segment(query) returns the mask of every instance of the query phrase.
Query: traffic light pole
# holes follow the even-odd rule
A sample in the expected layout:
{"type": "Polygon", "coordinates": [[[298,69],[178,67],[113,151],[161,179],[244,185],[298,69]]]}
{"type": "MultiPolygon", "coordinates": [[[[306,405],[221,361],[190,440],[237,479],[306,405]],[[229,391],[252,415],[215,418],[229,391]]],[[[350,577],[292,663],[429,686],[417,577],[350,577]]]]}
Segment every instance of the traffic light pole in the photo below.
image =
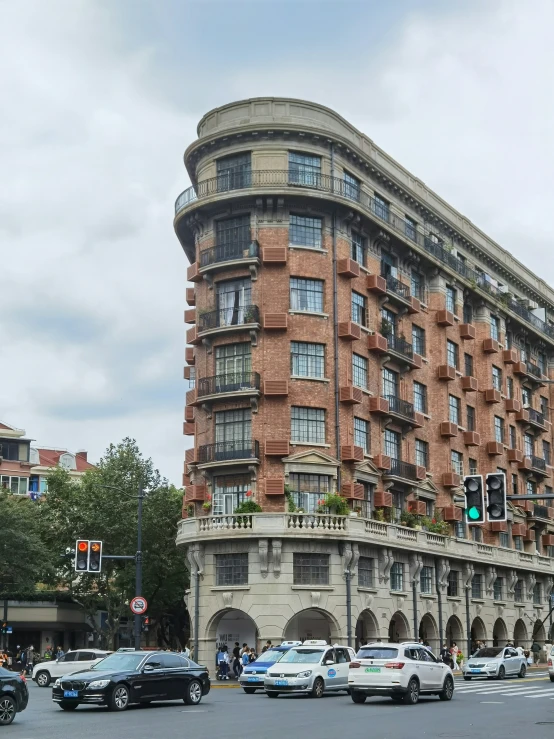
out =
{"type": "MultiPolygon", "coordinates": [[[[3,603],[3,623],[8,623],[8,597],[6,593],[3,603]]],[[[2,633],[2,649],[5,650],[7,649],[7,643],[8,641],[7,634],[2,633]]]]}
{"type": "MultiPolygon", "coordinates": [[[[144,493],[142,483],[139,488],[138,499],[137,541],[136,564],[136,573],[135,596],[142,596],[142,517],[144,493]]],[[[135,615],[134,620],[134,645],[136,650],[140,650],[141,631],[142,619],[141,615],[135,615]]]]}

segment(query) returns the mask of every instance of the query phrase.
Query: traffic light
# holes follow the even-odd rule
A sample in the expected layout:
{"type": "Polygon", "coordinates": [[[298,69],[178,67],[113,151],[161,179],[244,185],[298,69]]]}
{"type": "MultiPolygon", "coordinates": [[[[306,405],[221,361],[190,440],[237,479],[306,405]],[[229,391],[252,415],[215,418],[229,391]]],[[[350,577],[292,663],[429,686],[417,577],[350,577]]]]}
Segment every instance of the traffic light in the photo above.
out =
{"type": "Polygon", "coordinates": [[[89,540],[77,540],[75,550],[76,551],[75,558],[75,570],[79,572],[84,572],[88,571],[89,561],[89,540]]]}
{"type": "Polygon", "coordinates": [[[483,489],[483,477],[480,475],[465,476],[463,482],[466,501],[466,515],[468,523],[481,524],[485,522],[484,490],[483,489]]]}
{"type": "Polygon", "coordinates": [[[506,480],[505,473],[496,472],[498,473],[490,473],[486,475],[487,503],[487,520],[490,522],[505,522],[507,519],[506,480]]]}
{"type": "Polygon", "coordinates": [[[102,541],[90,541],[89,548],[90,548],[89,563],[88,572],[95,572],[99,573],[101,571],[102,549],[102,541]]]}
{"type": "Polygon", "coordinates": [[[148,632],[149,630],[150,621],[148,616],[147,616],[142,615],[142,631],[144,632],[148,632]]]}

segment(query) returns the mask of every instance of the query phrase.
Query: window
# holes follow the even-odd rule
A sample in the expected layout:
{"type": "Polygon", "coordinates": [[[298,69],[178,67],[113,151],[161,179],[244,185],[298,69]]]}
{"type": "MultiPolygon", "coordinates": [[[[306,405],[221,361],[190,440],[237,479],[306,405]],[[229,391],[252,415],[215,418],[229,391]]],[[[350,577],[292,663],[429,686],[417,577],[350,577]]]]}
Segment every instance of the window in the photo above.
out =
{"type": "Polygon", "coordinates": [[[329,554],[305,553],[293,553],[293,583],[299,585],[329,585],[329,554]]]}
{"type": "MultiPolygon", "coordinates": [[[[159,656],[161,656],[162,667],[166,669],[181,669],[189,666],[189,662],[177,654],[165,653],[159,656]]],[[[93,660],[96,657],[92,657],[93,660]]]]}
{"type": "Polygon", "coordinates": [[[409,216],[405,216],[405,235],[410,239],[414,241],[416,240],[417,222],[409,216]]]}
{"type": "Polygon", "coordinates": [[[505,548],[509,548],[509,534],[506,532],[499,532],[499,546],[505,548]]]}
{"type": "Polygon", "coordinates": [[[360,199],[360,180],[352,175],[345,171],[344,174],[344,196],[357,201],[360,199]]]}
{"type": "Polygon", "coordinates": [[[494,429],[495,441],[503,444],[504,442],[505,428],[504,423],[504,419],[495,415],[494,420],[494,429]]]}
{"type": "Polygon", "coordinates": [[[456,474],[463,476],[463,454],[454,450],[451,450],[451,463],[452,471],[456,474]]]}
{"type": "Polygon", "coordinates": [[[509,430],[509,436],[510,448],[512,449],[516,449],[517,447],[516,427],[512,425],[510,425],[509,430]]]}
{"type": "Polygon", "coordinates": [[[365,266],[366,260],[366,241],[360,233],[353,230],[351,236],[351,258],[355,261],[359,263],[360,265],[365,266]]]}
{"type": "Polygon", "coordinates": [[[434,518],[434,502],[431,500],[425,500],[426,513],[425,515],[429,518],[434,518]]]}
{"type": "Polygon", "coordinates": [[[389,219],[389,210],[390,206],[388,202],[381,197],[375,193],[374,198],[374,206],[375,214],[380,218],[386,221],[390,220],[389,219]]]}
{"type": "MultiPolygon", "coordinates": [[[[216,222],[216,234],[215,261],[222,261],[240,258],[244,257],[244,250],[250,248],[251,243],[250,220],[250,215],[249,214],[221,220],[216,222]]],[[[206,259],[211,255],[206,251],[206,259]]],[[[201,252],[201,267],[203,265],[201,252]]]]}
{"type": "Polygon", "coordinates": [[[357,480],[358,483],[363,485],[364,491],[363,495],[364,495],[363,499],[358,499],[355,503],[355,507],[361,509],[361,516],[368,519],[371,518],[371,504],[373,491],[375,486],[371,483],[361,480],[357,480]]]}
{"type": "Polygon", "coordinates": [[[291,375],[300,377],[324,378],[325,352],[325,346],[322,344],[317,344],[302,342],[291,342],[291,375]]]}
{"type": "Polygon", "coordinates": [[[29,461],[29,454],[30,444],[19,443],[15,441],[11,441],[4,439],[0,439],[0,447],[1,455],[4,460],[27,462],[29,461]]]}
{"type": "Polygon", "coordinates": [[[477,460],[470,458],[468,461],[469,474],[472,475],[478,474],[477,471],[478,467],[477,462],[477,460]]]}
{"type": "Polygon", "coordinates": [[[391,568],[390,574],[391,590],[396,591],[402,591],[404,583],[404,567],[403,563],[399,562],[394,562],[391,568]]]}
{"type": "Polygon", "coordinates": [[[358,563],[358,586],[370,588],[373,587],[373,577],[374,561],[371,557],[360,556],[358,563]]]}
{"type": "Polygon", "coordinates": [[[385,336],[392,334],[394,335],[396,331],[396,314],[388,309],[384,308],[381,311],[382,324],[381,325],[381,333],[385,336]]]}
{"type": "Polygon", "coordinates": [[[447,361],[448,365],[457,369],[459,365],[459,352],[457,344],[447,339],[447,361]]]}
{"type": "Polygon", "coordinates": [[[500,341],[500,320],[498,317],[491,314],[490,317],[490,335],[493,340],[500,341]]]}
{"type": "MultiPolygon", "coordinates": [[[[514,591],[514,597],[515,601],[520,603],[524,601],[523,592],[523,580],[517,580],[514,591]]],[[[522,537],[514,537],[514,539],[522,539],[522,537]]]]}
{"type": "Polygon", "coordinates": [[[513,378],[509,377],[507,379],[507,396],[510,400],[514,398],[514,385],[513,378]]]}
{"type": "Polygon", "coordinates": [[[532,395],[531,391],[527,388],[522,386],[521,390],[522,398],[522,403],[524,407],[527,406],[531,406],[532,404],[532,395]]]}
{"type": "Polygon", "coordinates": [[[473,376],[473,359],[472,355],[465,353],[464,356],[464,370],[465,376],[473,376]]]}
{"type": "Polygon", "coordinates": [[[514,473],[511,477],[512,477],[512,494],[516,496],[519,492],[518,479],[518,475],[514,473]]]}
{"type": "Polygon", "coordinates": [[[303,185],[311,187],[316,187],[320,185],[321,179],[321,157],[294,152],[289,152],[289,182],[293,184],[303,185]]]}
{"type": "Polygon", "coordinates": [[[514,548],[519,551],[524,551],[524,547],[523,538],[522,536],[514,536],[513,539],[514,544],[514,548]]]}
{"type": "Polygon", "coordinates": [[[448,575],[447,596],[452,597],[458,597],[459,593],[459,583],[460,575],[459,571],[454,570],[450,570],[448,575]]]}
{"type": "Polygon", "coordinates": [[[475,408],[469,405],[466,407],[467,423],[467,431],[475,431],[475,408]]]}
{"type": "MultiPolygon", "coordinates": [[[[243,342],[245,343],[227,344],[215,347],[215,372],[217,377],[221,379],[224,383],[238,383],[245,379],[250,381],[251,367],[251,342],[243,342]]],[[[202,387],[203,379],[199,380],[199,387],[202,387]]]]}
{"type": "Polygon", "coordinates": [[[316,249],[322,249],[322,219],[315,217],[307,217],[291,214],[289,224],[289,242],[291,245],[304,246],[316,249]]]}
{"type": "Polygon", "coordinates": [[[351,307],[352,321],[365,327],[367,326],[367,312],[366,303],[367,305],[366,297],[356,292],[352,291],[351,300],[351,307]]]}
{"type": "Polygon", "coordinates": [[[426,351],[425,338],[425,330],[422,328],[412,323],[412,337],[413,351],[421,356],[425,356],[426,351]]]}
{"type": "Polygon", "coordinates": [[[492,378],[493,388],[497,390],[502,391],[502,371],[498,367],[494,366],[492,368],[492,378]]]}
{"type": "Polygon", "coordinates": [[[470,526],[471,536],[472,540],[476,542],[482,542],[482,531],[480,527],[476,526],[472,526],[471,528],[470,526]]]}
{"type": "Polygon", "coordinates": [[[217,309],[215,315],[209,313],[199,317],[199,322],[203,324],[205,328],[213,328],[221,326],[240,325],[251,322],[256,318],[253,312],[251,298],[251,281],[248,277],[239,279],[224,281],[216,284],[216,303],[217,309]],[[215,319],[210,324],[209,320],[213,315],[215,319]]]}
{"type": "Polygon", "coordinates": [[[354,353],[352,356],[352,365],[353,383],[356,387],[360,387],[364,389],[368,389],[368,359],[354,353]]]}
{"type": "Polygon", "coordinates": [[[473,308],[471,304],[464,302],[463,307],[463,322],[470,325],[473,321],[473,308]]]}
{"type": "Polygon", "coordinates": [[[214,482],[213,506],[212,515],[233,515],[235,508],[246,500],[246,493],[249,489],[251,484],[250,476],[236,475],[234,476],[216,476],[214,482]]]}
{"type": "Polygon", "coordinates": [[[544,419],[548,419],[548,399],[543,396],[540,396],[540,410],[541,414],[546,418],[544,419]]]}
{"type": "Polygon", "coordinates": [[[421,571],[420,582],[420,588],[422,593],[432,593],[433,575],[433,567],[429,566],[423,566],[421,571]]]}
{"type": "Polygon", "coordinates": [[[547,368],[546,355],[542,352],[538,352],[537,357],[537,364],[543,375],[547,375],[547,368]]]}
{"type": "Polygon", "coordinates": [[[28,488],[29,478],[14,476],[2,475],[0,479],[1,487],[15,495],[28,495],[28,488]]]}
{"type": "Polygon", "coordinates": [[[292,498],[295,505],[303,510],[307,513],[314,513],[317,509],[319,505],[318,501],[322,500],[330,491],[330,478],[325,475],[298,473],[291,473],[289,476],[289,482],[292,498]]]}
{"type": "Polygon", "coordinates": [[[369,422],[363,419],[355,417],[354,420],[354,444],[363,449],[365,454],[370,454],[370,441],[369,422]]]}
{"type": "Polygon", "coordinates": [[[217,461],[223,461],[238,458],[244,458],[245,452],[250,457],[251,435],[251,408],[221,411],[215,413],[215,456],[217,461]]]}
{"type": "Polygon", "coordinates": [[[219,192],[223,191],[243,188],[251,186],[251,152],[228,156],[218,159],[216,163],[217,169],[217,188],[219,192]]]}
{"type": "Polygon", "coordinates": [[[396,432],[389,429],[385,429],[385,454],[393,460],[401,460],[401,448],[400,444],[401,442],[401,438],[400,434],[396,432]]]}
{"type": "Polygon", "coordinates": [[[534,438],[528,434],[524,434],[524,450],[526,456],[534,456],[534,438]]]}
{"type": "Polygon", "coordinates": [[[216,566],[216,584],[219,586],[235,586],[248,584],[248,553],[241,553],[237,554],[215,554],[216,566]]]}
{"type": "Polygon", "coordinates": [[[457,425],[461,425],[461,403],[460,399],[454,396],[449,395],[449,420],[457,425]]]}
{"type": "Polygon", "coordinates": [[[393,491],[392,496],[392,523],[400,521],[403,509],[403,494],[398,492],[393,491]]]}
{"type": "Polygon", "coordinates": [[[456,289],[448,285],[446,287],[446,310],[451,311],[449,312],[456,313],[457,293],[456,289]]]}
{"type": "Polygon", "coordinates": [[[537,605],[541,605],[542,603],[542,583],[537,583],[534,585],[533,592],[533,603],[537,605]]]}
{"type": "Polygon", "coordinates": [[[427,388],[424,384],[414,381],[413,386],[413,398],[414,410],[423,413],[427,413],[427,388]]]}
{"type": "MultiPolygon", "coordinates": [[[[482,598],[482,574],[474,574],[472,581],[472,598],[478,598],[478,599],[482,598]]],[[[475,528],[477,527],[472,527],[475,528]]]]}
{"type": "Polygon", "coordinates": [[[382,372],[383,384],[383,396],[387,398],[390,396],[398,397],[398,373],[394,372],[394,371],[387,368],[383,368],[382,372]]]}
{"type": "Polygon", "coordinates": [[[411,295],[417,298],[422,301],[424,300],[424,293],[423,284],[424,286],[423,276],[418,272],[412,269],[411,274],[411,278],[410,285],[411,295]]]}
{"type": "Polygon", "coordinates": [[[503,601],[504,585],[504,578],[500,577],[497,577],[494,582],[494,587],[493,585],[494,593],[494,601],[503,601]]]}
{"type": "Polygon", "coordinates": [[[421,466],[427,469],[429,468],[429,447],[428,442],[420,439],[415,439],[415,451],[416,465],[421,466]]]}
{"type": "Polygon", "coordinates": [[[551,447],[550,443],[544,440],[543,441],[543,457],[547,465],[551,465],[551,447]]]}
{"type": "Polygon", "coordinates": [[[455,522],[454,527],[454,533],[456,538],[465,539],[466,537],[466,531],[465,524],[462,522],[455,522]]]}
{"type": "Polygon", "coordinates": [[[290,278],[290,302],[292,310],[315,312],[323,312],[323,289],[324,281],[316,279],[290,278]]]}
{"type": "Polygon", "coordinates": [[[291,441],[298,443],[316,443],[321,444],[325,443],[325,411],[321,409],[305,407],[297,407],[293,406],[291,409],[291,441]]]}
{"type": "Polygon", "coordinates": [[[537,492],[537,487],[535,482],[531,480],[527,479],[526,482],[526,494],[529,495],[535,495],[537,492]]]}

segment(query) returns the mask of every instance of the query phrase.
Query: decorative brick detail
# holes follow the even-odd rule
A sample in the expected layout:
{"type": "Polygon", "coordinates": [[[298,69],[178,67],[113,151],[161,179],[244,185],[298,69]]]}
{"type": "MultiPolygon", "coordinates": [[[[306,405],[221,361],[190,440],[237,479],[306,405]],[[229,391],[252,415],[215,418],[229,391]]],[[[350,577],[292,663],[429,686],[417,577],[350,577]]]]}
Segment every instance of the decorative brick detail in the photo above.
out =
{"type": "Polygon", "coordinates": [[[383,295],[387,293],[386,284],[386,279],[379,275],[367,275],[367,290],[374,293],[383,295]]]}
{"type": "Polygon", "coordinates": [[[342,496],[349,499],[360,500],[364,500],[364,488],[363,484],[354,482],[342,483],[341,494],[342,496]]]}
{"type": "Polygon", "coordinates": [[[196,424],[193,422],[184,422],[183,427],[183,434],[186,435],[190,436],[194,436],[196,432],[196,424]]]}
{"type": "Polygon", "coordinates": [[[449,422],[442,422],[440,425],[440,435],[444,437],[456,437],[458,434],[458,427],[455,423],[449,422]]]}
{"type": "Polygon", "coordinates": [[[389,402],[381,397],[369,397],[369,412],[379,414],[387,414],[389,411],[389,402]]]}
{"type": "Polygon", "coordinates": [[[443,512],[443,520],[449,522],[461,522],[463,519],[463,509],[454,505],[444,507],[443,512]]]}
{"type": "Polygon", "coordinates": [[[192,345],[198,345],[202,342],[198,335],[198,331],[196,326],[194,326],[186,331],[186,343],[192,345]]]}
{"type": "Polygon", "coordinates": [[[349,385],[347,386],[343,386],[339,388],[339,400],[344,403],[351,404],[361,404],[363,401],[363,393],[361,388],[356,387],[349,385]]]}
{"type": "Polygon", "coordinates": [[[447,472],[442,474],[442,483],[444,487],[459,487],[461,484],[461,476],[455,473],[447,472]]]}
{"type": "Polygon", "coordinates": [[[289,394],[288,381],[286,380],[265,380],[263,384],[263,388],[264,396],[286,396],[289,394]]]}
{"type": "Polygon", "coordinates": [[[439,380],[451,381],[456,379],[456,372],[455,368],[447,364],[443,364],[438,366],[437,375],[439,380]]]}
{"type": "Polygon", "coordinates": [[[376,491],[374,494],[374,507],[381,507],[392,508],[393,502],[392,497],[392,493],[388,492],[380,491],[376,491]]]}
{"type": "Polygon", "coordinates": [[[185,464],[190,465],[196,464],[197,462],[197,451],[195,447],[186,450],[185,453],[185,464]]]}
{"type": "Polygon", "coordinates": [[[491,522],[491,530],[494,532],[507,532],[507,522],[491,522]]]}
{"type": "Polygon", "coordinates": [[[265,313],[263,319],[263,325],[264,329],[269,330],[287,330],[288,326],[288,313],[265,313]]]}
{"type": "Polygon", "coordinates": [[[278,495],[284,495],[285,492],[284,487],[284,477],[279,477],[277,478],[267,478],[265,482],[265,494],[269,496],[278,495]]]}
{"type": "Polygon", "coordinates": [[[494,388],[491,388],[484,391],[485,402],[490,403],[501,403],[501,395],[500,391],[494,388]]]}
{"type": "Polygon", "coordinates": [[[484,353],[498,353],[500,350],[500,346],[497,340],[491,338],[483,339],[483,349],[484,353]]]}
{"type": "Polygon", "coordinates": [[[461,387],[463,391],[468,392],[476,392],[478,389],[478,382],[477,378],[470,376],[463,376],[461,379],[461,387]]]}
{"type": "Polygon", "coordinates": [[[465,446],[480,446],[480,434],[476,432],[472,431],[467,431],[462,434],[465,446]]]}
{"type": "Polygon", "coordinates": [[[374,351],[378,353],[386,353],[388,349],[388,343],[386,338],[380,334],[377,333],[372,335],[368,336],[368,351],[374,351]]]}
{"type": "Polygon", "coordinates": [[[460,324],[460,338],[466,340],[476,339],[476,329],[474,325],[467,323],[463,323],[465,324],[460,324]]]}
{"type": "Polygon", "coordinates": [[[505,406],[506,412],[512,412],[517,413],[521,412],[521,401],[514,399],[506,399],[505,406]]]}
{"type": "Polygon", "coordinates": [[[193,422],[195,417],[195,411],[194,407],[186,405],[185,410],[185,421],[188,422],[193,422]]]}
{"type": "Polygon", "coordinates": [[[185,360],[188,364],[189,365],[194,365],[195,363],[195,351],[193,347],[186,347],[185,352],[185,360]]]}
{"type": "Polygon", "coordinates": [[[199,272],[198,264],[196,261],[187,268],[187,282],[199,282],[202,280],[202,276],[199,272]]]}
{"type": "Polygon", "coordinates": [[[362,462],[364,459],[364,449],[361,447],[353,445],[342,445],[341,448],[341,460],[347,462],[345,461],[353,462],[362,462]]]}
{"type": "Polygon", "coordinates": [[[507,456],[508,462],[513,463],[520,463],[523,459],[523,451],[516,449],[508,449],[507,456]]]}
{"type": "Polygon", "coordinates": [[[281,264],[286,264],[288,255],[288,250],[286,247],[275,246],[271,247],[264,247],[262,250],[262,261],[264,265],[281,264]]]}
{"type": "Polygon", "coordinates": [[[196,322],[196,317],[197,313],[195,308],[191,308],[193,309],[189,309],[185,310],[184,315],[184,322],[190,324],[195,324],[196,322]]]}
{"type": "Polygon", "coordinates": [[[361,327],[357,324],[351,321],[344,322],[338,322],[338,336],[341,338],[352,341],[361,339],[361,327]]]}
{"type": "Polygon", "coordinates": [[[265,441],[265,456],[275,456],[284,457],[289,455],[289,451],[290,443],[288,440],[272,440],[270,441],[265,441]]]}
{"type": "Polygon", "coordinates": [[[504,364],[516,364],[518,361],[518,355],[515,349],[509,349],[502,352],[503,360],[504,364]]]}
{"type": "Polygon", "coordinates": [[[495,441],[489,441],[486,445],[486,453],[492,456],[502,455],[504,450],[503,444],[495,441]]]}
{"type": "Polygon", "coordinates": [[[206,486],[204,485],[197,484],[187,486],[185,492],[185,502],[201,502],[205,501],[206,491],[206,486]]]}
{"type": "Polygon", "coordinates": [[[189,306],[195,306],[196,304],[196,296],[195,289],[193,288],[186,288],[186,301],[189,306]]]}
{"type": "Polygon", "coordinates": [[[346,258],[337,261],[337,273],[342,276],[350,278],[355,278],[360,276],[360,265],[354,260],[350,258],[346,258]]]}
{"type": "Polygon", "coordinates": [[[411,513],[418,515],[426,515],[426,505],[425,501],[421,500],[409,500],[408,503],[408,508],[411,513]]]}
{"type": "Polygon", "coordinates": [[[451,311],[445,310],[438,310],[436,316],[438,325],[446,327],[447,326],[453,326],[455,320],[454,315],[451,311]]]}
{"type": "Polygon", "coordinates": [[[375,465],[378,469],[385,470],[390,470],[391,466],[391,460],[389,456],[383,454],[379,454],[374,457],[373,461],[375,465]]]}

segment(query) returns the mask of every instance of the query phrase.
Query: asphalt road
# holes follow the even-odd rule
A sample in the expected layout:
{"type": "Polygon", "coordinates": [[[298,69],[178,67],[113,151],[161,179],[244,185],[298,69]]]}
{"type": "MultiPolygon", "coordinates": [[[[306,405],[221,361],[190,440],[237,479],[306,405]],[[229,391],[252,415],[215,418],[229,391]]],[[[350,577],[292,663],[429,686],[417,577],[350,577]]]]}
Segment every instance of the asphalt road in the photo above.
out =
{"type": "Polygon", "coordinates": [[[80,707],[73,713],[65,713],[51,702],[51,690],[30,685],[30,701],[27,710],[17,716],[13,725],[0,730],[0,739],[73,739],[80,737],[99,739],[115,736],[125,739],[167,739],[197,736],[203,738],[236,735],[244,739],[294,739],[308,736],[312,739],[368,739],[440,739],[485,738],[552,739],[554,728],[554,685],[545,674],[533,674],[524,680],[511,679],[500,682],[481,680],[464,682],[457,678],[455,696],[449,704],[434,698],[424,698],[414,707],[394,704],[389,699],[371,698],[361,705],[354,705],[349,696],[343,694],[328,696],[315,700],[298,696],[283,696],[271,701],[261,692],[248,696],[239,688],[214,688],[198,707],[190,707],[178,702],[131,708],[122,713],[112,713],[96,707],[80,707]]]}

